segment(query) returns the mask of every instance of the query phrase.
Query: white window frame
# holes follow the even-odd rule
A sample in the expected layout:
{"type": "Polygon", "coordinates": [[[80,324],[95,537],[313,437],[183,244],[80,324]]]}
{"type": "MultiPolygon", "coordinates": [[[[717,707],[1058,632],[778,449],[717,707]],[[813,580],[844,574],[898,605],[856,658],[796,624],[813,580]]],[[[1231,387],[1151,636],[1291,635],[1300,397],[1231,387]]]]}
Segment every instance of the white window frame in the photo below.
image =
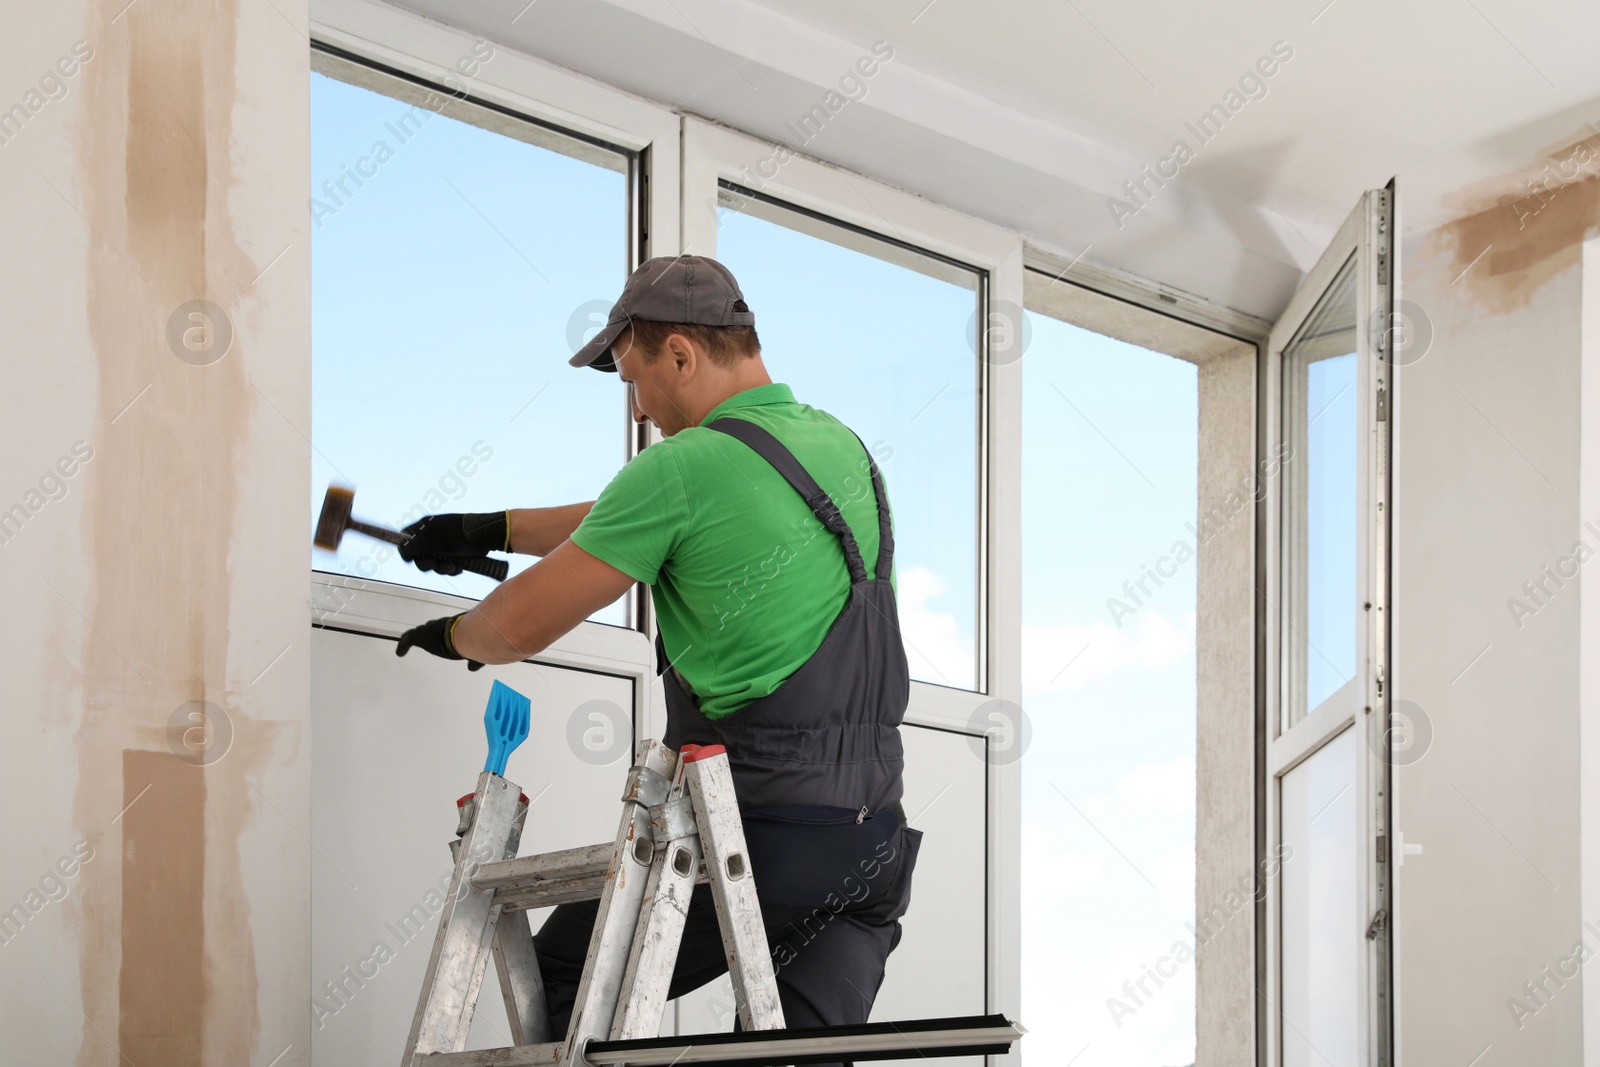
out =
{"type": "MultiPolygon", "coordinates": [[[[719,182],[728,181],[752,189],[752,174],[760,179],[759,193],[845,224],[960,261],[988,273],[985,313],[992,329],[983,331],[982,345],[1020,342],[1020,322],[1009,321],[1023,304],[1023,243],[1019,236],[876,181],[800,155],[770,143],[691,116],[683,124],[681,244],[684,253],[717,255],[719,182]]],[[[980,357],[978,432],[978,692],[913,681],[906,723],[982,736],[972,725],[987,705],[1000,700],[1021,707],[1020,629],[1021,609],[1020,543],[1021,363],[998,352],[980,357]]],[[[996,760],[992,752],[987,772],[986,858],[987,913],[986,1010],[1020,1018],[1020,760],[996,760]]],[[[990,1060],[997,1065],[1020,1063],[1020,1049],[990,1060]]]]}
{"type": "MultiPolygon", "coordinates": [[[[631,208],[637,214],[642,196],[643,218],[630,218],[629,235],[634,260],[678,252],[680,119],[674,112],[525,56],[494,40],[495,54],[470,80],[469,98],[489,103],[538,121],[645,154],[641,164],[642,192],[630,192],[631,208]],[[648,237],[641,240],[642,221],[647,223],[648,237]]],[[[310,23],[310,39],[376,65],[440,85],[454,86],[462,81],[454,63],[471,52],[476,36],[371,0],[314,0],[310,23]]],[[[477,600],[397,584],[311,571],[311,605],[314,625],[391,638],[428,619],[469,609],[477,600]]],[[[654,668],[648,599],[636,585],[631,627],[585,622],[533,658],[537,662],[627,677],[635,682],[635,737],[660,736],[649,731],[663,705],[654,668]]],[[[619,436],[625,432],[628,416],[620,388],[617,410],[619,436]]],[[[635,452],[643,440],[636,434],[629,438],[635,452]]]]}

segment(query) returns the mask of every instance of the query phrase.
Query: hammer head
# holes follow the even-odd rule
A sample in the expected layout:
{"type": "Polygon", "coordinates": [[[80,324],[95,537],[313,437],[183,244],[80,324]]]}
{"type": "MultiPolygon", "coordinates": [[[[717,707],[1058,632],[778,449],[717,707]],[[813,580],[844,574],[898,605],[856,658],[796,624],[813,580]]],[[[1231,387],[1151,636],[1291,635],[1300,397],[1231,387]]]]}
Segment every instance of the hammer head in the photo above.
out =
{"type": "Polygon", "coordinates": [[[331,551],[336,550],[350,521],[353,507],[353,488],[336,485],[330,485],[326,492],[314,535],[314,543],[317,547],[331,551]]]}

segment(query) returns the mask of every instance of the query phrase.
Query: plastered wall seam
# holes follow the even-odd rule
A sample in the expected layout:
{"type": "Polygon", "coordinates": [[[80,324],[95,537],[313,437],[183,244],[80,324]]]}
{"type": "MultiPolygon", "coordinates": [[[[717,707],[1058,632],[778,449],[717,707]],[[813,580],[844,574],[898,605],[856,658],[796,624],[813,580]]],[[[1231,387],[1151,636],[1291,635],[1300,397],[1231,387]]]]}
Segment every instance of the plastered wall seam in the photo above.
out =
{"type": "MultiPolygon", "coordinates": [[[[86,68],[71,195],[87,224],[85,312],[93,354],[97,459],[86,471],[83,512],[86,552],[78,582],[87,625],[81,635],[83,714],[78,734],[73,823],[85,835],[102,829],[132,787],[150,787],[118,830],[124,862],[85,866],[78,911],[79,985],[84,1018],[76,1062],[82,1067],[125,1063],[124,1045],[137,1045],[139,1066],[261,1063],[283,1051],[280,1067],[309,1062],[302,1026],[305,974],[260,973],[253,903],[305,902],[304,866],[294,858],[302,800],[270,801],[262,787],[269,766],[291,784],[304,777],[303,754],[283,751],[284,720],[304,720],[305,699],[271,709],[252,680],[289,635],[300,643],[267,686],[304,678],[309,648],[291,610],[305,598],[282,581],[278,558],[263,559],[244,516],[294,490],[306,450],[295,427],[261,427],[248,356],[257,330],[279,328],[255,283],[294,231],[280,232],[303,203],[293,144],[238,136],[240,117],[269,129],[305,127],[282,117],[282,105],[304,89],[305,40],[286,32],[283,12],[262,15],[276,32],[251,34],[248,79],[241,72],[238,0],[90,0],[83,37],[97,52],[86,68]],[[183,309],[196,301],[209,301],[231,342],[216,352],[179,350],[173,335],[193,328],[183,309]],[[152,854],[194,860],[179,892],[154,893],[130,872],[178,872],[148,865],[152,854]],[[262,1004],[274,1007],[274,1028],[296,1027],[299,1055],[278,1043],[262,1058],[262,1004]],[[274,877],[250,882],[244,868],[262,869],[263,849],[278,855],[274,877]],[[276,186],[279,207],[254,215],[245,207],[276,186]]],[[[280,316],[289,335],[305,302],[289,285],[280,316]]],[[[292,383],[297,350],[290,346],[271,373],[292,383]]],[[[285,282],[310,259],[308,247],[278,268],[285,282]]],[[[279,394],[290,413],[305,408],[279,394]]]]}

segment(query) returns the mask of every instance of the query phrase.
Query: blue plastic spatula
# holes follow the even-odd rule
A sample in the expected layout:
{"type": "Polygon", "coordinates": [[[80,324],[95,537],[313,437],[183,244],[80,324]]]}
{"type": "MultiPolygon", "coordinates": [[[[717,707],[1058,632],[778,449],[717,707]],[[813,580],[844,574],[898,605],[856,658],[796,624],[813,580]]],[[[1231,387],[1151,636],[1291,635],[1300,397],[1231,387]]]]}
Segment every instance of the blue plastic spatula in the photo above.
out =
{"type": "Polygon", "coordinates": [[[497,680],[493,683],[484,718],[484,723],[488,741],[488,757],[484,770],[503,777],[509,756],[527,738],[530,727],[530,699],[497,680]]]}

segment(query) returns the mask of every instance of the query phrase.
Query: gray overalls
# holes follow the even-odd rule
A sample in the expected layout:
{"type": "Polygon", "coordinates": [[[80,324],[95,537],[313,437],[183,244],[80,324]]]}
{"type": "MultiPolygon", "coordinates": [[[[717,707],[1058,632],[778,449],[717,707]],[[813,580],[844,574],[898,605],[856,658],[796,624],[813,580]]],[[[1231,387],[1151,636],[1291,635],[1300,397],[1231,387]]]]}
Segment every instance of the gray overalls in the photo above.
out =
{"type": "MultiPolygon", "coordinates": [[[[658,673],[663,673],[668,717],[665,745],[721,744],[727,747],[787,1026],[800,1027],[865,1023],[883,977],[885,961],[900,939],[921,832],[906,825],[901,807],[903,755],[898,729],[909,697],[908,671],[890,576],[893,554],[890,513],[879,470],[867,455],[879,519],[879,553],[870,579],[854,536],[835,503],[778,439],[754,423],[724,416],[707,427],[741,440],[771,464],[809,505],[818,521],[839,539],[852,584],[845,605],[813,656],[770,694],[719,720],[706,720],[657,639],[658,673]]],[[[555,1034],[565,1033],[591,936],[597,901],[557,906],[535,939],[555,1034]]],[[[680,997],[727,971],[708,885],[694,892],[668,996],[680,997]]]]}

